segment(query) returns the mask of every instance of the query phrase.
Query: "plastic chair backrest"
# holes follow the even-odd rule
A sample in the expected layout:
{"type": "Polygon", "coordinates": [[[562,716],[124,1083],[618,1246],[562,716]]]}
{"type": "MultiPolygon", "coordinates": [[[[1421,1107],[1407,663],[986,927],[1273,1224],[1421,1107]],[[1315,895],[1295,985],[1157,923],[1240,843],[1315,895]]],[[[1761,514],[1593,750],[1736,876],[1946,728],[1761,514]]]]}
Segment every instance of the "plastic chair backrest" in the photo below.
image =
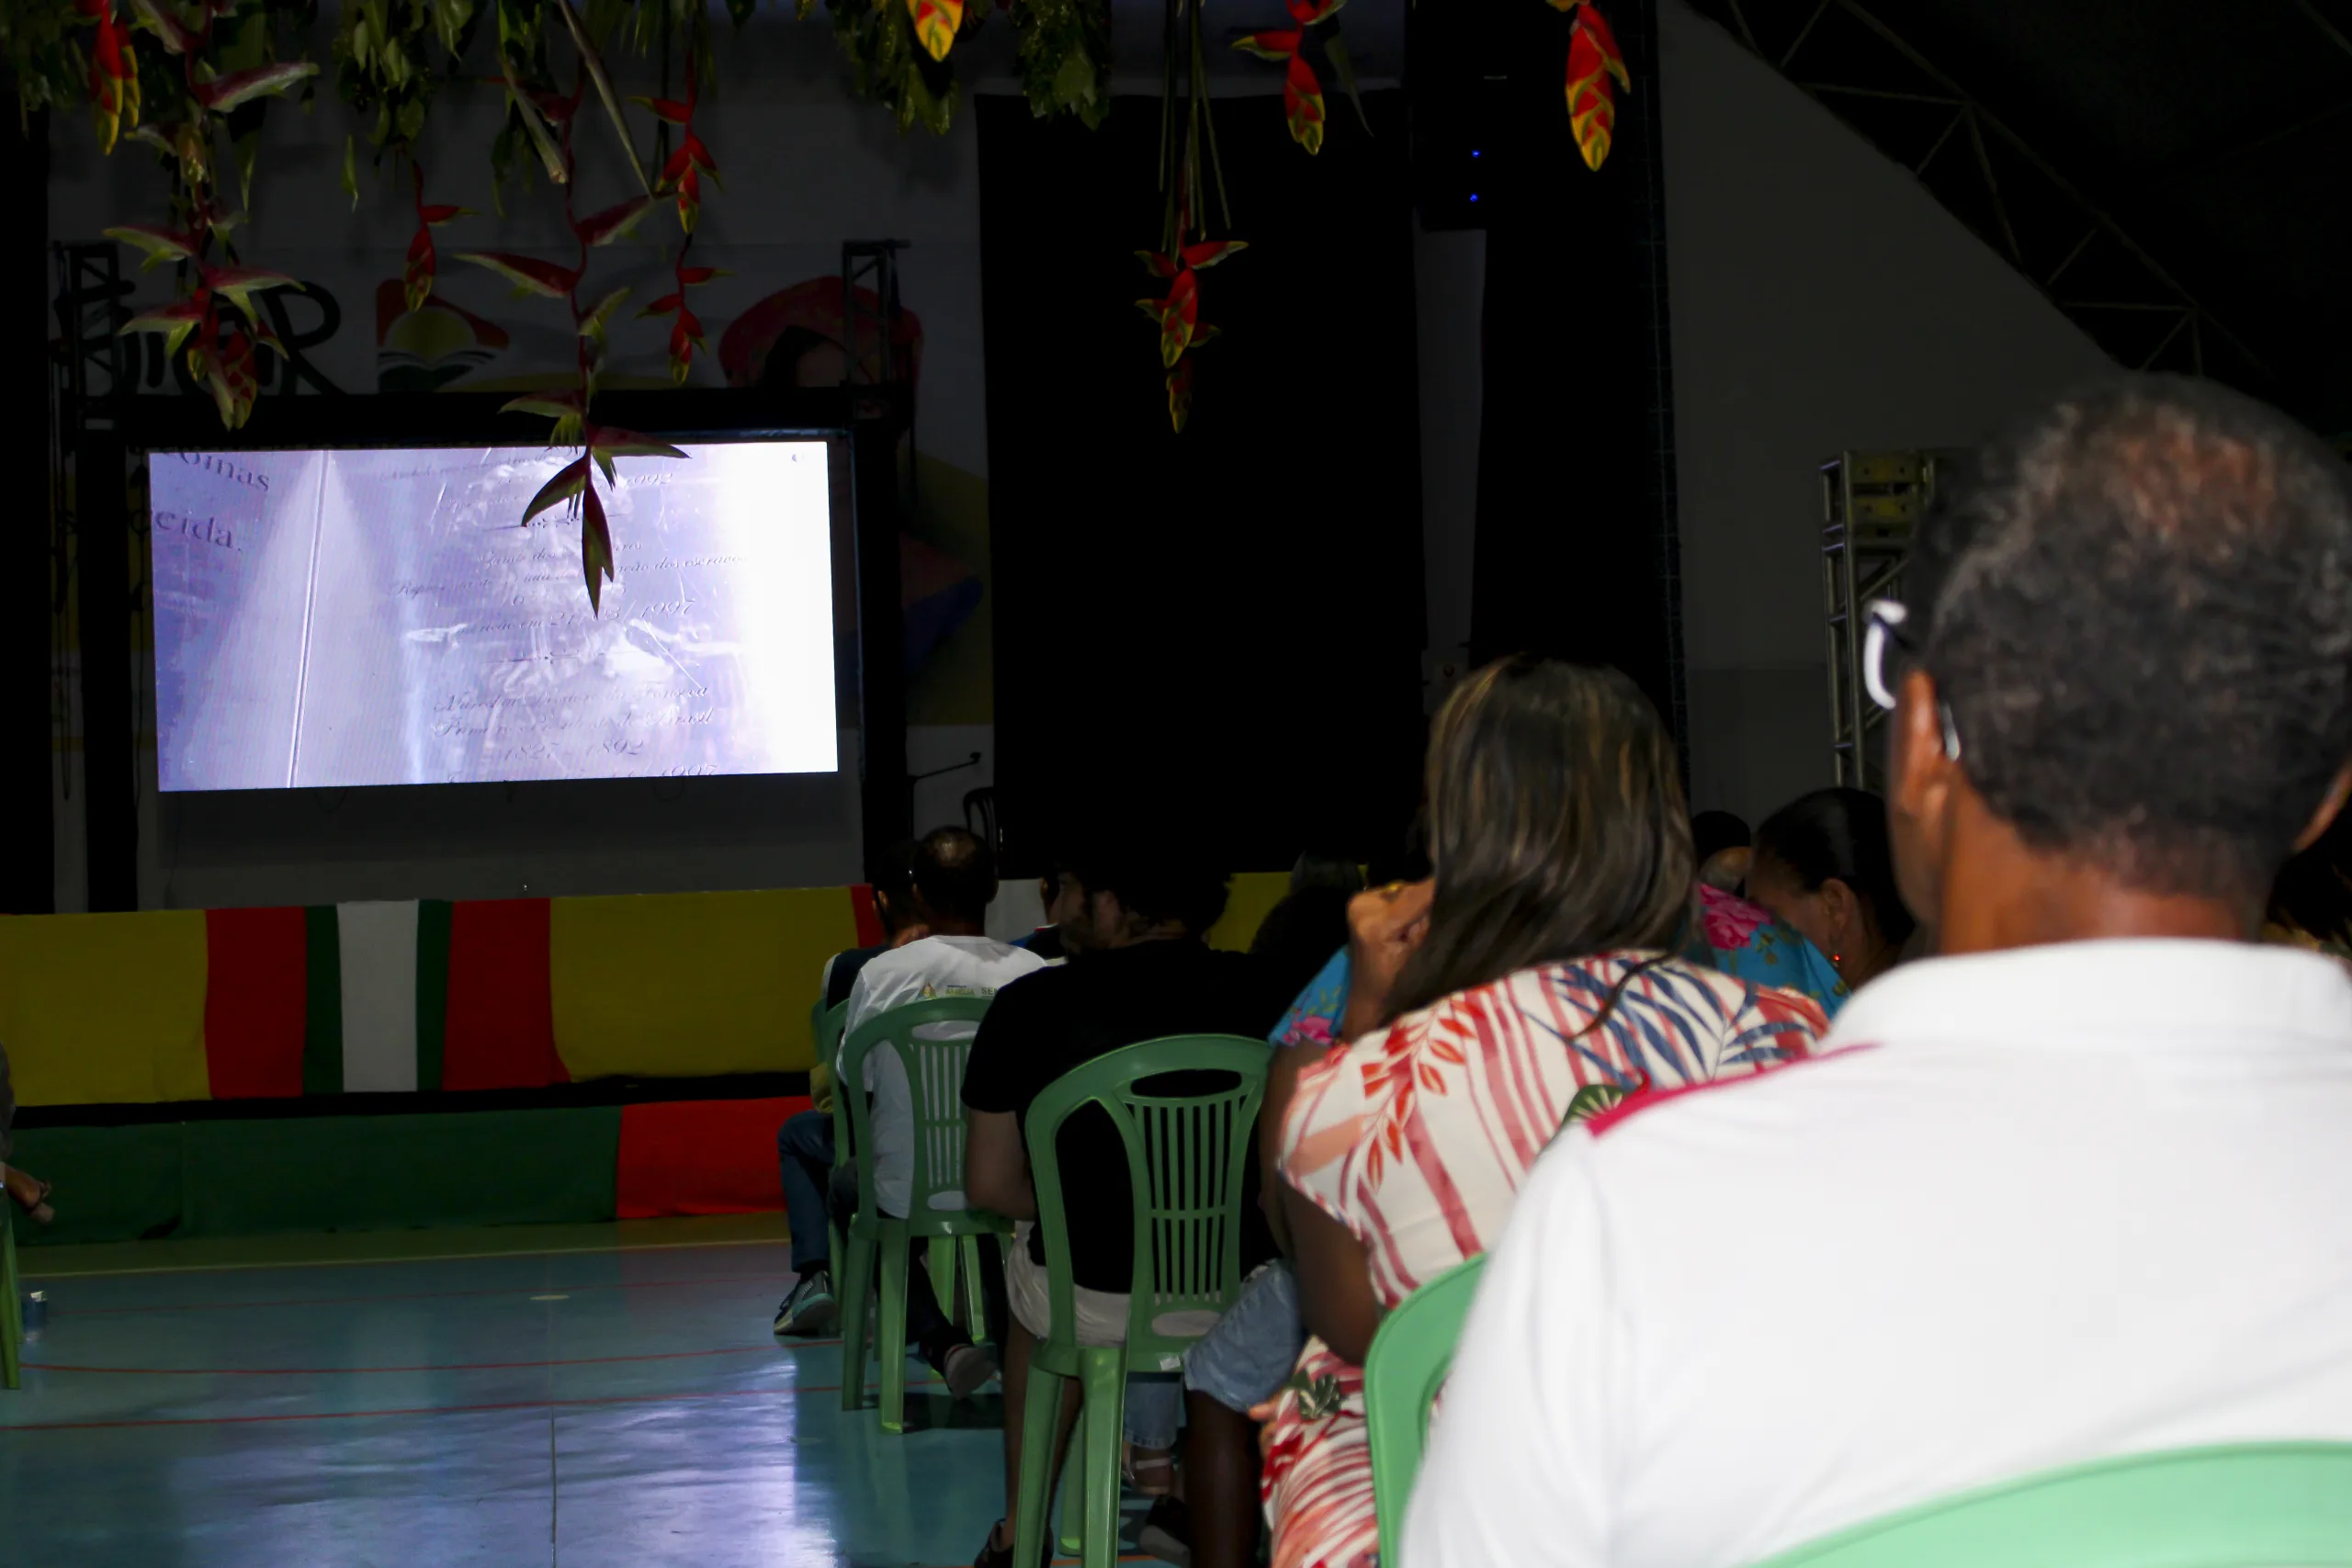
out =
{"type": "MultiPolygon", "coordinates": [[[[966,1122],[960,1092],[972,1040],[993,998],[989,996],[945,996],[892,1009],[867,1020],[851,1032],[842,1049],[835,1095],[836,1107],[847,1106],[854,1150],[872,1151],[871,1112],[864,1089],[865,1059],[876,1049],[894,1051],[906,1075],[913,1117],[913,1161],[909,1219],[962,1208],[966,1122]],[[956,1194],[955,1202],[933,1203],[943,1194],[956,1194]],[[950,1031],[935,1026],[956,1024],[970,1026],[950,1031]]],[[[876,1214],[874,1158],[858,1161],[860,1213],[876,1214]]]]}
{"type": "Polygon", "coordinates": [[[1230,1035],[1184,1035],[1149,1041],[1106,1053],[1060,1077],[1038,1095],[1026,1115],[1026,1136],[1046,1247],[1050,1309],[1057,1335],[1074,1324],[1072,1259],[1055,1139],[1066,1120],[1083,1106],[1097,1105],[1109,1115],[1125,1148],[1135,1210],[1135,1251],[1126,1347],[1130,1367],[1148,1371],[1175,1371],[1182,1351],[1233,1303],[1240,1285],[1241,1201],[1247,1164],[1254,1156],[1253,1130],[1272,1055],[1266,1041],[1230,1035]],[[1231,1074],[1232,1085],[1191,1096],[1148,1091],[1148,1080],[1173,1073],[1231,1074]]]}
{"type": "Polygon", "coordinates": [[[1771,1560],[1764,1568],[2345,1568],[2352,1563],[2352,1444],[2295,1442],[2177,1450],[2112,1459],[2041,1473],[1930,1503],[1848,1529],[1771,1560]]]}
{"type": "Polygon", "coordinates": [[[1382,1563],[1397,1564],[1404,1512],[1426,1444],[1430,1412],[1445,1380],[1486,1260],[1482,1255],[1443,1272],[1417,1289],[1384,1318],[1367,1351],[1363,1392],[1382,1563]]]}

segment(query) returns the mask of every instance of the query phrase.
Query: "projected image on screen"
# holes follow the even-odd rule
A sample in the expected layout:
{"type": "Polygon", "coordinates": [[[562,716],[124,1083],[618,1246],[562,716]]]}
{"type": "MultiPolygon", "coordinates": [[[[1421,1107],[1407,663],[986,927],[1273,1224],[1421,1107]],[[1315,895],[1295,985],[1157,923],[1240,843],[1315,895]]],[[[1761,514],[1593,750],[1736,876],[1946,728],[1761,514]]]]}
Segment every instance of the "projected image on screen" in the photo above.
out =
{"type": "Polygon", "coordinates": [[[153,453],[150,458],[160,785],[176,791],[830,772],[837,767],[828,452],[821,440],[689,446],[689,461],[624,457],[608,505],[617,575],[592,615],[580,562],[579,523],[560,507],[523,527],[514,519],[569,454],[529,448],[153,453]]]}

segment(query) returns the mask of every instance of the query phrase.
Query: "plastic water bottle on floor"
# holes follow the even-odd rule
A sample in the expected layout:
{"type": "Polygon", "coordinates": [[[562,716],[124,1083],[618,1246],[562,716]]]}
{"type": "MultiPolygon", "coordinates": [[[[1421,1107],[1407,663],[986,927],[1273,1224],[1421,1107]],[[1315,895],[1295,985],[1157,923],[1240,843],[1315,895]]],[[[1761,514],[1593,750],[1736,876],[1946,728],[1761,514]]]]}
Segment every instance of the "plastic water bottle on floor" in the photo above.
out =
{"type": "Polygon", "coordinates": [[[25,1341],[28,1344],[40,1341],[45,1329],[48,1303],[46,1291],[35,1290],[26,1293],[22,1301],[22,1319],[25,1341]]]}

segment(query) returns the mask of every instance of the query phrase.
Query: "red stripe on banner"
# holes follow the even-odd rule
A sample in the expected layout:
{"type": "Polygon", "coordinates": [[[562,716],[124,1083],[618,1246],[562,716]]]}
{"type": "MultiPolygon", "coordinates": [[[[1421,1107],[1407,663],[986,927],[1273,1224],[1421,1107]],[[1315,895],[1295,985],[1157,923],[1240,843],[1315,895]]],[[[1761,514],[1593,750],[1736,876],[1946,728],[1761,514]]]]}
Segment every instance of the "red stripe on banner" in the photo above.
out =
{"type": "Polygon", "coordinates": [[[209,1094],[214,1100],[296,1097],[302,1095],[307,998],[306,911],[300,908],[213,909],[206,910],[207,976],[204,1027],[209,1094]]]}
{"type": "Polygon", "coordinates": [[[628,1105],[623,1108],[616,1174],[616,1214],[621,1219],[768,1212],[784,1207],[776,1148],[776,1133],[787,1118],[811,1107],[807,1096],[773,1099],[663,1102],[628,1105]]]}
{"type": "Polygon", "coordinates": [[[879,946],[888,939],[882,922],[875,900],[873,886],[865,884],[856,884],[849,887],[855,925],[857,945],[861,947],[879,946]]]}
{"type": "Polygon", "coordinates": [[[550,902],[545,899],[458,901],[452,906],[441,1089],[454,1090],[543,1087],[571,1081],[554,1043],[550,976],[550,902]]]}

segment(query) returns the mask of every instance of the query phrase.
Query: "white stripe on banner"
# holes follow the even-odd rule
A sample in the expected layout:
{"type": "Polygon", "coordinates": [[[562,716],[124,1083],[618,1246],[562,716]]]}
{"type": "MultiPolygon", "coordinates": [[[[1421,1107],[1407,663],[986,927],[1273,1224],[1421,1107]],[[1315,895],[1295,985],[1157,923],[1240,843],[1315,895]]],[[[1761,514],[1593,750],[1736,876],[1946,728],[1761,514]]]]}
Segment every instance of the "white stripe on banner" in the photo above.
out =
{"type": "Polygon", "coordinates": [[[344,1084],[345,1092],[414,1091],[417,1088],[416,984],[418,903],[412,901],[345,903],[338,907],[344,1084]]]}

